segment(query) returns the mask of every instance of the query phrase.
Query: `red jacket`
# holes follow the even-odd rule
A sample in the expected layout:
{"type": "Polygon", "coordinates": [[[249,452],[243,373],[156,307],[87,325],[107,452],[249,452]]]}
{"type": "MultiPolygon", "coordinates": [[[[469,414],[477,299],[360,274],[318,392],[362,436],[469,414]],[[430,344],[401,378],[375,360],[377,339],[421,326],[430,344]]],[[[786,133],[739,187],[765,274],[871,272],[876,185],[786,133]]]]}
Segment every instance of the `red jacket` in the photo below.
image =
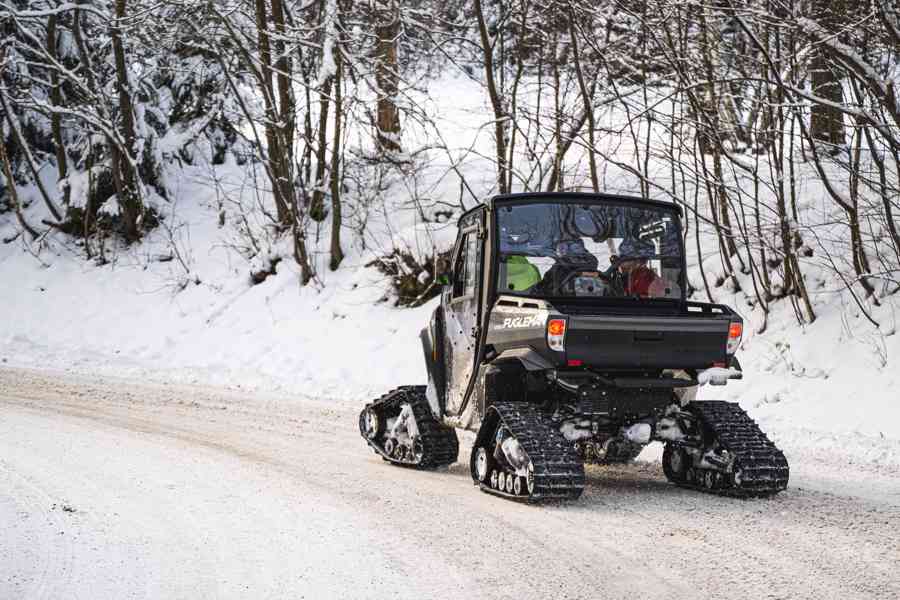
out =
{"type": "Polygon", "coordinates": [[[658,277],[653,270],[645,266],[638,266],[630,271],[627,278],[626,295],[633,296],[648,297],[650,286],[658,277]]]}

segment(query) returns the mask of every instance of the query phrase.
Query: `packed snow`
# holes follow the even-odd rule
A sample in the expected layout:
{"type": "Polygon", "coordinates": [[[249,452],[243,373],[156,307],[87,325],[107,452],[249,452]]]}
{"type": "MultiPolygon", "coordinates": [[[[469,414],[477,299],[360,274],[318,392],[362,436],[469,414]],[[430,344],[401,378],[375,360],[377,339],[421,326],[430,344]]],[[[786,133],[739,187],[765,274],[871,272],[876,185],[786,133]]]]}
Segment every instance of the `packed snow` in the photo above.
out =
{"type": "Polygon", "coordinates": [[[831,483],[823,464],[792,463],[792,487],[769,501],[741,501],[696,493],[667,483],[657,463],[587,469],[586,491],[576,503],[538,507],[509,502],[476,491],[468,471],[469,437],[463,437],[459,463],[437,473],[391,467],[368,449],[357,431],[358,405],[299,394],[275,394],[69,373],[0,368],[0,599],[55,598],[390,598],[486,597],[502,599],[587,598],[686,600],[700,597],[740,600],[767,596],[829,600],[891,598],[900,594],[896,568],[900,506],[897,495],[872,497],[878,486],[898,481],[853,465],[842,469],[831,483]]]}

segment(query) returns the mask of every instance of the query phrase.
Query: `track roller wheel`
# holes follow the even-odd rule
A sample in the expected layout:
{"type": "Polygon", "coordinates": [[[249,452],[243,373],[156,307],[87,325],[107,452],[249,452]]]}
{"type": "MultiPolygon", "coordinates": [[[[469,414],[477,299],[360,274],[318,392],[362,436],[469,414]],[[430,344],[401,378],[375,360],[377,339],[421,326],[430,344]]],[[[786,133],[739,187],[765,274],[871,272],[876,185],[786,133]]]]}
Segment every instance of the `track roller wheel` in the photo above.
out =
{"type": "Polygon", "coordinates": [[[361,427],[363,430],[364,436],[368,439],[374,439],[380,432],[381,426],[381,422],[376,412],[372,408],[368,408],[363,411],[361,427]]]}
{"type": "Polygon", "coordinates": [[[695,484],[697,481],[697,471],[692,467],[688,467],[686,474],[686,482],[688,483],[695,484]]]}
{"type": "Polygon", "coordinates": [[[484,482],[487,480],[489,471],[490,470],[489,459],[486,449],[482,447],[476,450],[475,463],[475,474],[479,482],[484,482]]]}
{"type": "Polygon", "coordinates": [[[666,443],[662,458],[662,464],[664,473],[668,480],[677,483],[683,483],[687,481],[688,477],[688,470],[691,464],[691,458],[681,445],[666,443]]]}

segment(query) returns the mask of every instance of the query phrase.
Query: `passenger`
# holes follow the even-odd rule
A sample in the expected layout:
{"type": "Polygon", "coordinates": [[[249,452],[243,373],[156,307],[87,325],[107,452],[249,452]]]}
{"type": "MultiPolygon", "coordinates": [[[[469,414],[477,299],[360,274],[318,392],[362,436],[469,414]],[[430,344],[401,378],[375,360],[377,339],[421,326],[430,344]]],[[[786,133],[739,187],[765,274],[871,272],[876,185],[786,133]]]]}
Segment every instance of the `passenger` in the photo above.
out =
{"type": "Polygon", "coordinates": [[[531,288],[540,282],[541,278],[540,272],[537,267],[529,262],[525,256],[519,255],[509,255],[506,259],[506,286],[509,291],[525,291],[531,288]]]}
{"type": "Polygon", "coordinates": [[[622,259],[617,268],[625,277],[624,286],[625,295],[629,297],[638,297],[645,298],[666,296],[666,284],[653,269],[648,266],[648,258],[656,254],[655,249],[645,242],[629,240],[624,240],[619,246],[619,255],[622,259]]]}

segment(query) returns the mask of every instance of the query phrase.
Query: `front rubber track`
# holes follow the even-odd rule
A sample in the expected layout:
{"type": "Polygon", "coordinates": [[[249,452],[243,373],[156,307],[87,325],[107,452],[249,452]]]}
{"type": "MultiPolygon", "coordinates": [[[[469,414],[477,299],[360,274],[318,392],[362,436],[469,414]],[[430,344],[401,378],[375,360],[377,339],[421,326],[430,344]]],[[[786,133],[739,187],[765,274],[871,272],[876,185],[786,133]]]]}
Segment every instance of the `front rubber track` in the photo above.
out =
{"type": "Polygon", "coordinates": [[[395,465],[425,470],[431,470],[450,465],[458,460],[459,444],[455,430],[440,423],[433,417],[425,392],[425,386],[404,386],[386,393],[378,399],[366,405],[359,418],[360,433],[374,452],[390,463],[395,465]],[[396,417],[401,411],[403,404],[409,404],[412,409],[423,447],[421,460],[405,459],[398,459],[387,454],[383,446],[385,438],[383,430],[388,418],[396,417]],[[381,429],[374,439],[369,438],[365,431],[365,420],[366,414],[369,409],[375,410],[379,417],[381,429]]]}

